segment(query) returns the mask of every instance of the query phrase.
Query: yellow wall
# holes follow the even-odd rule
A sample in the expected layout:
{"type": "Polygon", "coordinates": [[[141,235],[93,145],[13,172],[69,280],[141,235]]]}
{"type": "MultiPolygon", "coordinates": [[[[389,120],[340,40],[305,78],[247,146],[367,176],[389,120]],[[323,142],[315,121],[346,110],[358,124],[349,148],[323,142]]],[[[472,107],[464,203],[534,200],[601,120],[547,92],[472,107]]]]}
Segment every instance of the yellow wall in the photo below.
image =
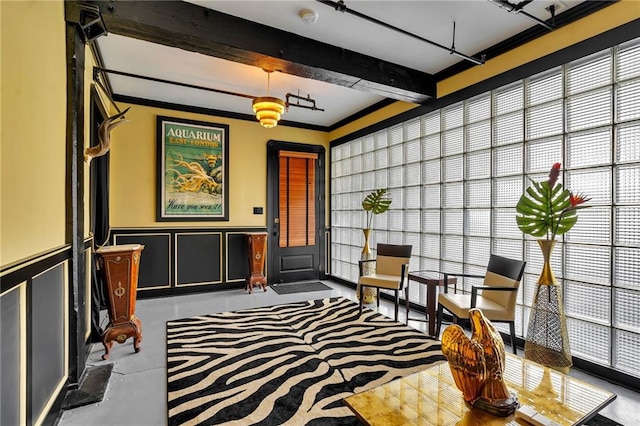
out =
{"type": "Polygon", "coordinates": [[[567,26],[562,27],[495,58],[488,60],[483,66],[475,66],[465,71],[438,83],[437,88],[438,98],[439,98],[527,63],[555,52],[634,20],[640,18],[640,0],[622,0],[567,26]]]}
{"type": "Polygon", "coordinates": [[[130,121],[114,129],[111,135],[110,172],[110,204],[111,226],[120,228],[161,227],[266,227],[267,184],[266,179],[266,145],[269,140],[306,143],[328,147],[328,133],[281,126],[271,129],[262,128],[257,122],[231,119],[134,105],[119,104],[121,109],[131,106],[126,118],[130,121]],[[230,200],[229,221],[203,222],[156,222],[156,115],[196,120],[229,125],[229,196],[230,200]],[[253,215],[253,206],[264,208],[264,215],[253,215]]]}
{"type": "Polygon", "coordinates": [[[65,188],[66,88],[64,2],[37,1],[1,2],[1,95],[2,113],[0,127],[0,264],[4,265],[65,244],[65,188]]]}

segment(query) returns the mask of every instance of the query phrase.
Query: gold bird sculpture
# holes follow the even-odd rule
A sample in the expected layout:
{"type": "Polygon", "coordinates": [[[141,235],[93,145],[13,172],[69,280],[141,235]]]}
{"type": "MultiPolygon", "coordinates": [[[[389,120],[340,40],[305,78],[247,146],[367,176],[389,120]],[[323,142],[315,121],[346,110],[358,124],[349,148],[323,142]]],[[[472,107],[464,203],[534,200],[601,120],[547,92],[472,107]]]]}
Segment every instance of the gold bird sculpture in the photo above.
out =
{"type": "Polygon", "coordinates": [[[99,125],[98,136],[99,144],[85,149],[84,154],[84,161],[89,164],[92,159],[106,154],[110,148],[110,132],[119,125],[128,121],[123,118],[130,108],[126,108],[125,110],[111,117],[106,118],[100,126],[99,125]],[[116,121],[121,118],[123,120],[116,121]]]}
{"type": "Polygon", "coordinates": [[[478,408],[498,416],[505,417],[511,415],[518,407],[517,398],[509,392],[503,377],[505,365],[505,353],[504,344],[500,334],[489,320],[485,317],[480,309],[474,308],[469,310],[472,332],[471,338],[467,337],[461,327],[457,325],[448,326],[442,334],[442,351],[448,361],[455,384],[462,392],[465,401],[478,408]]]}

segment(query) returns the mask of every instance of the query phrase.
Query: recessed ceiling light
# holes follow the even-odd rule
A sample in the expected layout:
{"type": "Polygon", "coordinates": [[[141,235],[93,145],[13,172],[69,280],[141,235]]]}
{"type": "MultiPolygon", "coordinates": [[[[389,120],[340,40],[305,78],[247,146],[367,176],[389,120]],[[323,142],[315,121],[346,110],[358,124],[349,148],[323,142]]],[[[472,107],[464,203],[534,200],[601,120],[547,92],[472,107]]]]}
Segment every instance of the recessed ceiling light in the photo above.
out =
{"type": "Polygon", "coordinates": [[[316,22],[318,19],[318,13],[313,10],[309,9],[304,9],[299,12],[299,15],[303,21],[307,24],[311,24],[316,22]]]}

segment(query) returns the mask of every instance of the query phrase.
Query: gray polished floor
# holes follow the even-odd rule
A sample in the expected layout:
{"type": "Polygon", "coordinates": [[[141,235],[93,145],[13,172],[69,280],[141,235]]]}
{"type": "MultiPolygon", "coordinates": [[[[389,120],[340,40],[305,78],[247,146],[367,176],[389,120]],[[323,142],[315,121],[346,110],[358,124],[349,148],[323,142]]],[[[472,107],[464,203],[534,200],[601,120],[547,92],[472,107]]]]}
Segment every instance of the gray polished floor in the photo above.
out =
{"type": "MultiPolygon", "coordinates": [[[[64,411],[59,422],[59,426],[117,425],[166,425],[166,364],[165,321],[198,315],[314,299],[341,296],[355,300],[354,291],[337,283],[325,281],[334,290],[280,295],[270,289],[266,292],[257,289],[250,295],[241,290],[233,290],[167,298],[141,300],[137,302],[136,315],[141,319],[143,326],[142,351],[134,354],[131,338],[122,345],[114,344],[109,361],[102,361],[103,347],[99,344],[93,345],[88,362],[91,367],[113,362],[113,369],[103,401],[64,411]]],[[[571,375],[616,393],[619,397],[601,411],[602,414],[626,426],[640,426],[640,394],[588,375],[573,368],[571,375]]],[[[388,316],[393,317],[393,304],[383,300],[379,311],[388,316]]],[[[422,322],[410,321],[412,327],[424,331],[426,324],[422,322]]],[[[401,309],[400,321],[404,321],[404,313],[401,309]]]]}

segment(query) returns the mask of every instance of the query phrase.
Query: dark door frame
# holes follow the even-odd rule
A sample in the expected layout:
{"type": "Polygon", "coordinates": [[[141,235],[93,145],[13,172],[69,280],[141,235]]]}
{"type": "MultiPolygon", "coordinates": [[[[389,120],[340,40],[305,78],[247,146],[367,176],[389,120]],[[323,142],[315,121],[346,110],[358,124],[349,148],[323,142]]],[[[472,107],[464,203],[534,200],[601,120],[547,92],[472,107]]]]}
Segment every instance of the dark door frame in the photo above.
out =
{"type": "MultiPolygon", "coordinates": [[[[269,140],[267,144],[267,231],[269,235],[268,242],[268,252],[274,253],[278,243],[278,239],[273,237],[275,233],[274,218],[274,209],[276,205],[276,201],[279,196],[278,188],[279,182],[279,161],[278,152],[282,150],[314,153],[318,154],[318,161],[315,192],[317,199],[316,219],[317,227],[316,241],[319,247],[318,265],[313,265],[318,269],[320,279],[326,278],[325,261],[326,263],[325,218],[326,203],[325,170],[326,166],[325,159],[325,150],[324,146],[273,140],[269,140]]],[[[276,268],[276,257],[267,254],[267,281],[270,283],[274,282],[274,272],[276,268]]]]}

